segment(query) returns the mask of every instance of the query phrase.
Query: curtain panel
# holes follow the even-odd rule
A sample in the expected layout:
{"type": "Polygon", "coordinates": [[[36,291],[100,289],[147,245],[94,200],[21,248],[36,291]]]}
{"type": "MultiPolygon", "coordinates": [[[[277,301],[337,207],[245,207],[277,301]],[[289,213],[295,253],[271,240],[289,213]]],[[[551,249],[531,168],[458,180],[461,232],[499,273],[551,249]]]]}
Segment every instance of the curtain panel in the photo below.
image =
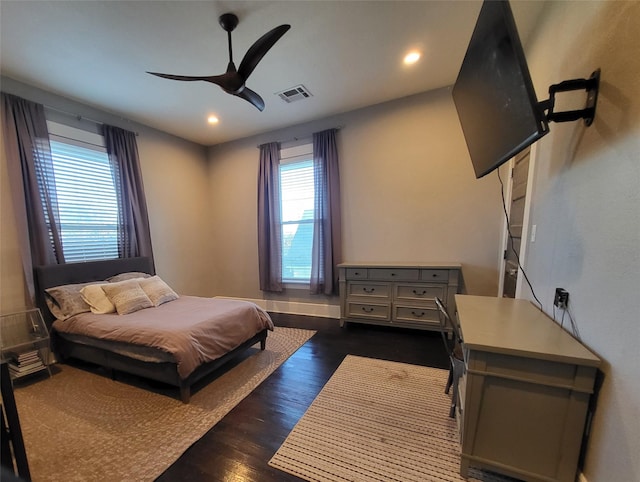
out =
{"type": "Polygon", "coordinates": [[[153,261],[153,255],[148,214],[137,145],[135,133],[113,126],[103,125],[103,134],[108,155],[113,167],[114,181],[118,198],[119,217],[118,244],[119,257],[124,258],[142,256],[149,257],[153,261]]]}
{"type": "Polygon", "coordinates": [[[258,241],[259,275],[260,291],[283,292],[282,273],[282,250],[281,227],[280,184],[279,164],[280,160],[280,145],[276,142],[260,145],[258,185],[258,241]]]}
{"type": "Polygon", "coordinates": [[[49,137],[43,106],[10,94],[2,93],[2,114],[3,136],[11,190],[28,298],[27,302],[35,306],[35,294],[33,276],[33,267],[40,265],[65,263],[59,229],[59,217],[56,203],[55,184],[49,137]]]}
{"type": "Polygon", "coordinates": [[[315,210],[310,287],[311,294],[323,294],[330,295],[336,293],[338,286],[338,271],[337,266],[341,261],[341,219],[339,165],[336,137],[337,129],[334,128],[313,134],[314,179],[315,197],[315,210]]]}

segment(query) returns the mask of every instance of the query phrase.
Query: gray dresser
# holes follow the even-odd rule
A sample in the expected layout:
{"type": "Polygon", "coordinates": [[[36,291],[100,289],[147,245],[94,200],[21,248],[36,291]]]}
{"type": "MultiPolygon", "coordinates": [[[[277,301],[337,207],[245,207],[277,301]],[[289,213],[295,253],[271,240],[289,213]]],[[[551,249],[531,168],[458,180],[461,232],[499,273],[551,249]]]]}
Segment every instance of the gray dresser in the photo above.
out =
{"type": "Polygon", "coordinates": [[[455,312],[455,295],[461,289],[461,265],[454,263],[396,263],[392,264],[374,263],[344,263],[339,265],[339,280],[341,315],[340,326],[348,322],[384,325],[427,330],[439,330],[438,313],[433,299],[438,296],[447,307],[448,312],[453,316],[455,312]]]}

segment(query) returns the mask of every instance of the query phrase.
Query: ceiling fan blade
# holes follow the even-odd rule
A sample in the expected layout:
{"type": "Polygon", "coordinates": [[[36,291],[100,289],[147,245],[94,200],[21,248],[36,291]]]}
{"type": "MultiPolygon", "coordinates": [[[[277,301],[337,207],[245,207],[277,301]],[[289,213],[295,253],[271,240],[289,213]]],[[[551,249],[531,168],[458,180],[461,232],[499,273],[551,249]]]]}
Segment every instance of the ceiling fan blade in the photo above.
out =
{"type": "Polygon", "coordinates": [[[232,94],[246,100],[255,106],[259,111],[263,111],[265,106],[264,101],[257,93],[245,87],[240,93],[232,94]]]}
{"type": "Polygon", "coordinates": [[[239,75],[246,81],[249,76],[263,57],[276,42],[290,29],[290,25],[285,24],[277,27],[268,32],[256,41],[249,49],[245,55],[238,69],[239,75]]]}
{"type": "Polygon", "coordinates": [[[221,75],[209,76],[187,76],[149,72],[148,73],[166,79],[182,81],[206,81],[217,85],[231,93],[241,88],[243,84],[242,80],[234,70],[221,75]]]}
{"type": "Polygon", "coordinates": [[[172,80],[187,81],[206,81],[216,83],[217,78],[222,76],[184,76],[180,75],[166,74],[154,72],[147,72],[149,74],[163,78],[172,80]]]}

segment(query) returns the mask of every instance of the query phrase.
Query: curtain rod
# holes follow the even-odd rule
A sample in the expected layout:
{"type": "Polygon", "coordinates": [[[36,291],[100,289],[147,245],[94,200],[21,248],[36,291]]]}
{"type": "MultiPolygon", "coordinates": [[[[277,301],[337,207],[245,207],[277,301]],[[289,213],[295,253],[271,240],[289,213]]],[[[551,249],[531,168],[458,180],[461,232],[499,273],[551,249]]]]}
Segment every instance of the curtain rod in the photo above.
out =
{"type": "MultiPolygon", "coordinates": [[[[104,122],[96,120],[86,116],[68,111],[55,107],[44,104],[42,105],[47,109],[61,113],[75,118],[79,121],[84,120],[95,124],[99,126],[109,125],[104,122]]],[[[130,120],[120,117],[120,119],[127,122],[131,122],[130,120]]],[[[140,134],[136,131],[133,132],[137,136],[140,134]]]]}
{"type": "MultiPolygon", "coordinates": [[[[294,138],[284,140],[270,141],[273,142],[277,142],[281,144],[291,142],[298,141],[298,140],[307,138],[312,136],[312,133],[311,135],[292,137],[294,138]]],[[[345,126],[341,125],[336,127],[332,128],[338,131],[344,128],[344,127],[345,126]]],[[[263,143],[256,146],[258,149],[262,145],[269,143],[267,142],[263,143]]],[[[326,130],[332,129],[330,128],[328,129],[323,129],[326,130]]]]}

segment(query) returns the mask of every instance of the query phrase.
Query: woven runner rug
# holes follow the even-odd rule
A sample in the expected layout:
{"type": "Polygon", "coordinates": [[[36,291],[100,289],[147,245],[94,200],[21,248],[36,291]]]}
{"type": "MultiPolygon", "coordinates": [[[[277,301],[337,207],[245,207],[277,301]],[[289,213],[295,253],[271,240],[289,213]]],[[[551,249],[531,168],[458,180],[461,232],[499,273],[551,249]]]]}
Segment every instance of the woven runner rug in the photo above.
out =
{"type": "MultiPolygon", "coordinates": [[[[460,452],[456,420],[448,417],[451,399],[444,392],[448,372],[444,370],[348,355],[270,461],[269,465],[309,481],[382,481],[387,482],[464,481],[459,474],[460,452]]],[[[511,479],[472,469],[468,481],[506,481],[511,479]]]]}
{"type": "Polygon", "coordinates": [[[313,335],[315,331],[277,327],[268,336],[265,351],[260,351],[258,345],[249,349],[253,354],[226,371],[201,388],[194,390],[189,404],[182,404],[175,389],[147,389],[128,383],[113,381],[109,377],[66,365],[58,365],[52,378],[39,380],[28,386],[16,385],[14,390],[32,481],[152,481],[160,475],[189,448],[313,335]]]}

